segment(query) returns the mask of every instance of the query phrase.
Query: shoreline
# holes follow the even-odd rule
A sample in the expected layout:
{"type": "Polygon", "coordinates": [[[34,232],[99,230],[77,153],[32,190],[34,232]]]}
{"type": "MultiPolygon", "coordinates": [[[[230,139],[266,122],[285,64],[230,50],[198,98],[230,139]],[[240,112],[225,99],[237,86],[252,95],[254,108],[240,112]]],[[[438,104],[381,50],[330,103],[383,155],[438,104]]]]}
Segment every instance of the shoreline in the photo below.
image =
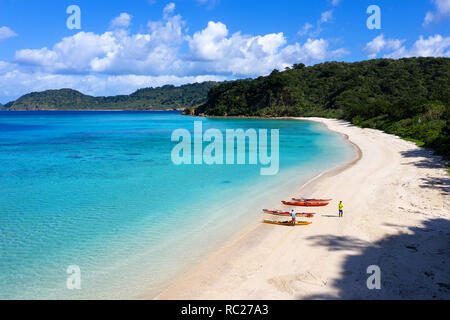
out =
{"type": "MultiPolygon", "coordinates": [[[[359,209],[370,210],[372,203],[377,203],[380,198],[370,199],[368,207],[360,199],[353,205],[353,196],[345,193],[346,178],[356,180],[358,184],[353,183],[352,187],[357,193],[360,189],[358,176],[362,176],[362,180],[373,180],[377,193],[383,193],[383,186],[379,179],[374,179],[361,168],[377,169],[380,164],[367,158],[376,157],[379,150],[370,150],[371,146],[364,135],[374,135],[379,140],[385,139],[396,142],[405,149],[426,151],[411,143],[373,129],[361,129],[339,120],[319,118],[290,118],[296,120],[303,120],[320,122],[329,130],[342,135],[355,148],[357,155],[354,159],[347,163],[318,175],[299,188],[297,194],[315,194],[319,196],[328,196],[335,191],[334,199],[343,199],[345,216],[339,223],[330,215],[322,214],[330,211],[328,207],[313,210],[319,213],[313,220],[312,227],[280,228],[264,225],[260,221],[253,223],[192,269],[175,280],[170,287],[154,298],[159,299],[300,299],[329,298],[333,299],[348,298],[348,292],[339,289],[339,275],[349,273],[348,278],[365,277],[365,270],[361,268],[351,271],[345,270],[345,260],[362,250],[371,250],[374,241],[382,241],[382,238],[396,233],[391,230],[384,230],[383,223],[387,220],[401,220],[395,222],[405,222],[404,213],[400,214],[401,218],[393,215],[374,218],[374,214],[360,217],[351,213],[359,209]],[[323,237],[326,233],[331,237],[355,237],[354,241],[364,243],[357,248],[349,247],[330,254],[330,245],[305,245],[316,237],[323,237]],[[351,217],[356,221],[351,221],[347,216],[347,209],[351,217]],[[374,225],[367,224],[368,220],[374,220],[374,225]],[[305,256],[310,258],[305,261],[299,258],[305,256]],[[287,243],[286,248],[278,243],[287,243]],[[341,184],[343,190],[338,191],[341,184]]],[[[411,296],[394,293],[392,288],[385,292],[368,291],[363,285],[350,297],[361,298],[407,298],[411,296]]],[[[409,218],[411,227],[427,223],[421,215],[414,214],[409,218]]],[[[449,222],[448,199],[441,198],[436,203],[442,200],[443,217],[449,222]]],[[[391,164],[392,172],[396,172],[398,163],[394,161],[384,161],[383,165],[391,164]]],[[[382,170],[370,170],[373,175],[384,177],[382,170]]],[[[385,143],[381,142],[376,148],[383,149],[385,143]]],[[[426,288],[421,291],[432,291],[436,288],[426,288]]],[[[436,263],[435,259],[430,259],[429,265],[436,263]]],[[[430,189],[435,197],[438,190],[430,189]]],[[[449,275],[444,272],[441,276],[446,279],[449,275]]],[[[387,194],[385,199],[392,199],[391,195],[387,194]]],[[[412,165],[407,169],[419,169],[412,165]]],[[[436,167],[427,169],[437,171],[436,167]]],[[[334,200],[331,206],[337,205],[334,200]]],[[[441,167],[438,173],[442,175],[441,167]]],[[[421,296],[422,292],[415,295],[421,296]]],[[[424,261],[420,265],[428,262],[424,261]]]]}
{"type": "MultiPolygon", "coordinates": [[[[324,171],[314,176],[301,185],[299,189],[301,190],[311,188],[316,182],[329,176],[332,176],[350,167],[359,161],[362,156],[362,152],[356,144],[349,140],[349,136],[329,129],[326,124],[318,123],[327,130],[337,134],[347,143],[352,146],[354,155],[351,159],[344,163],[324,171]]],[[[235,240],[242,238],[254,229],[261,225],[261,221],[260,219],[256,222],[251,222],[239,229],[231,238],[227,240],[218,247],[201,259],[195,265],[183,272],[181,276],[171,281],[169,288],[175,283],[183,279],[187,275],[196,270],[203,263],[215,255],[228,245],[235,242],[235,240]]],[[[308,118],[293,118],[291,117],[273,118],[259,118],[263,120],[281,120],[306,121],[310,121],[308,118]]],[[[150,299],[157,300],[168,288],[156,295],[141,295],[136,298],[140,299],[150,299]]],[[[262,211],[262,208],[258,207],[255,211],[262,211]]],[[[281,201],[274,201],[274,202],[278,203],[281,201]]],[[[280,204],[279,206],[284,206],[280,204]]]]}
{"type": "Polygon", "coordinates": [[[344,134],[337,131],[332,130],[326,125],[328,124],[318,121],[311,120],[308,118],[301,117],[297,118],[291,118],[295,120],[312,121],[317,122],[323,125],[326,129],[339,135],[343,136],[344,140],[352,146],[356,154],[354,158],[343,164],[335,168],[333,168],[320,174],[309,181],[300,188],[301,189],[306,188],[311,182],[311,184],[317,179],[328,177],[335,175],[351,167],[361,160],[363,155],[362,151],[357,144],[352,141],[347,134],[344,134]]]}
{"type": "MultiPolygon", "coordinates": [[[[272,117],[268,118],[263,118],[259,117],[250,119],[274,120],[287,119],[293,120],[310,121],[321,124],[325,129],[341,136],[345,141],[351,145],[355,153],[354,157],[345,163],[336,167],[331,168],[315,176],[299,187],[299,191],[309,195],[314,185],[327,178],[335,175],[355,165],[362,157],[362,152],[358,145],[351,141],[348,135],[332,130],[324,123],[320,121],[315,121],[305,117],[282,117],[276,118],[272,117]]],[[[154,297],[144,297],[147,298],[157,300],[162,298],[162,300],[169,299],[171,294],[169,290],[169,297],[166,297],[165,293],[179,281],[183,281],[183,279],[194,273],[206,262],[213,260],[231,245],[236,243],[241,239],[255,231],[262,223],[259,221],[250,223],[230,239],[202,260],[195,266],[186,272],[172,283],[169,288],[154,297]]],[[[247,119],[247,117],[235,117],[239,118],[247,119]]],[[[188,297],[184,297],[181,299],[191,299],[188,297]]],[[[261,211],[260,207],[254,210],[261,211]]],[[[231,117],[222,117],[226,119],[231,117]]]]}

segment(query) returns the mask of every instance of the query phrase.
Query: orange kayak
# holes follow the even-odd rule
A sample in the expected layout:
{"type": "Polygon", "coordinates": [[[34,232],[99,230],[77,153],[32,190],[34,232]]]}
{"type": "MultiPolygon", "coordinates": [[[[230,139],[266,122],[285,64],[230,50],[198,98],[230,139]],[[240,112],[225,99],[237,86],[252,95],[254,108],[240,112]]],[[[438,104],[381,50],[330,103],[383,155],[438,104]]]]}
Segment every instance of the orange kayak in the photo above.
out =
{"type": "Polygon", "coordinates": [[[285,205],[292,206],[305,206],[310,207],[325,206],[329,204],[328,202],[293,202],[283,201],[281,202],[285,205]]]}
{"type": "MultiPolygon", "coordinates": [[[[289,212],[284,212],[280,210],[271,210],[263,209],[264,212],[269,214],[281,216],[291,216],[291,213],[289,212]]],[[[296,216],[302,216],[310,218],[312,218],[314,217],[314,213],[296,213],[296,216]]]]}
{"type": "MultiPolygon", "coordinates": [[[[284,221],[268,220],[264,220],[264,223],[280,225],[289,226],[294,226],[294,224],[291,222],[293,221],[284,221]]],[[[300,222],[296,222],[295,225],[296,226],[303,226],[311,224],[313,222],[309,222],[301,221],[300,222]]]]}

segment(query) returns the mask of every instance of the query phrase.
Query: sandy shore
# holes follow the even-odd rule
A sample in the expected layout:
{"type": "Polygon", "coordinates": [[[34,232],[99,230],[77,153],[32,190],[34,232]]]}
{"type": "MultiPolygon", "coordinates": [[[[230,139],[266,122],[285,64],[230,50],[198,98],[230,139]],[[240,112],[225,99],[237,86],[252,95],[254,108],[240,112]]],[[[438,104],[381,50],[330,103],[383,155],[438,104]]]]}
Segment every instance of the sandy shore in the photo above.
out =
{"type": "Polygon", "coordinates": [[[408,142],[376,130],[358,128],[337,120],[310,118],[326,124],[329,129],[346,135],[361,151],[361,158],[342,170],[335,170],[322,176],[286,197],[297,196],[303,194],[334,199],[329,206],[312,210],[317,213],[312,225],[296,228],[262,224],[258,221],[209,257],[193,270],[184,275],[157,298],[162,299],[394,299],[450,299],[450,193],[449,177],[440,158],[408,142]],[[381,290],[368,290],[366,283],[368,277],[367,268],[371,265],[378,265],[381,271],[381,290]],[[344,204],[344,218],[338,218],[337,204],[340,199],[344,204]]]}

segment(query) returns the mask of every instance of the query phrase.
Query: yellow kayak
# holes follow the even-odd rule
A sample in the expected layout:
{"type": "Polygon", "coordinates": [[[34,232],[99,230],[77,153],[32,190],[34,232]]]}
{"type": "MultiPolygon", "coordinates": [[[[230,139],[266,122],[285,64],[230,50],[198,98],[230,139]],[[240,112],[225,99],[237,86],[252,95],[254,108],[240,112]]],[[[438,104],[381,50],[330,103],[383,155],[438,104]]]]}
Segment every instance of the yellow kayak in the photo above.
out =
{"type": "MultiPolygon", "coordinates": [[[[293,221],[284,221],[268,220],[264,220],[264,223],[280,225],[290,226],[294,226],[292,222],[293,221]]],[[[312,223],[312,222],[299,221],[298,223],[297,221],[295,225],[308,225],[312,223]]]]}

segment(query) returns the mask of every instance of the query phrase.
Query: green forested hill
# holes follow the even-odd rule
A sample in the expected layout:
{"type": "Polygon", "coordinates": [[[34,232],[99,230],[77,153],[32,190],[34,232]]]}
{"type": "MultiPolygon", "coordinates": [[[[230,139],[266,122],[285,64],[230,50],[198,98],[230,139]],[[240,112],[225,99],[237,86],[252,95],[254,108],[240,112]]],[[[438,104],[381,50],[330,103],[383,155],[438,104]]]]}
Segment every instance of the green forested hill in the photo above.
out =
{"type": "Polygon", "coordinates": [[[406,58],[401,60],[379,59],[353,63],[330,62],[308,67],[300,64],[281,72],[275,70],[268,76],[250,80],[241,80],[223,83],[211,89],[208,95],[208,100],[193,111],[198,114],[225,116],[320,116],[342,118],[364,127],[378,128],[435,149],[441,154],[450,155],[449,125],[450,115],[450,58],[406,58]]]}
{"type": "Polygon", "coordinates": [[[75,90],[69,89],[51,90],[29,93],[12,102],[3,106],[9,110],[152,110],[173,109],[191,107],[195,106],[205,101],[209,90],[218,83],[214,82],[205,82],[203,83],[190,84],[177,87],[170,85],[157,88],[149,88],[141,89],[130,95],[123,95],[107,97],[96,97],[85,95],[75,90]]]}

